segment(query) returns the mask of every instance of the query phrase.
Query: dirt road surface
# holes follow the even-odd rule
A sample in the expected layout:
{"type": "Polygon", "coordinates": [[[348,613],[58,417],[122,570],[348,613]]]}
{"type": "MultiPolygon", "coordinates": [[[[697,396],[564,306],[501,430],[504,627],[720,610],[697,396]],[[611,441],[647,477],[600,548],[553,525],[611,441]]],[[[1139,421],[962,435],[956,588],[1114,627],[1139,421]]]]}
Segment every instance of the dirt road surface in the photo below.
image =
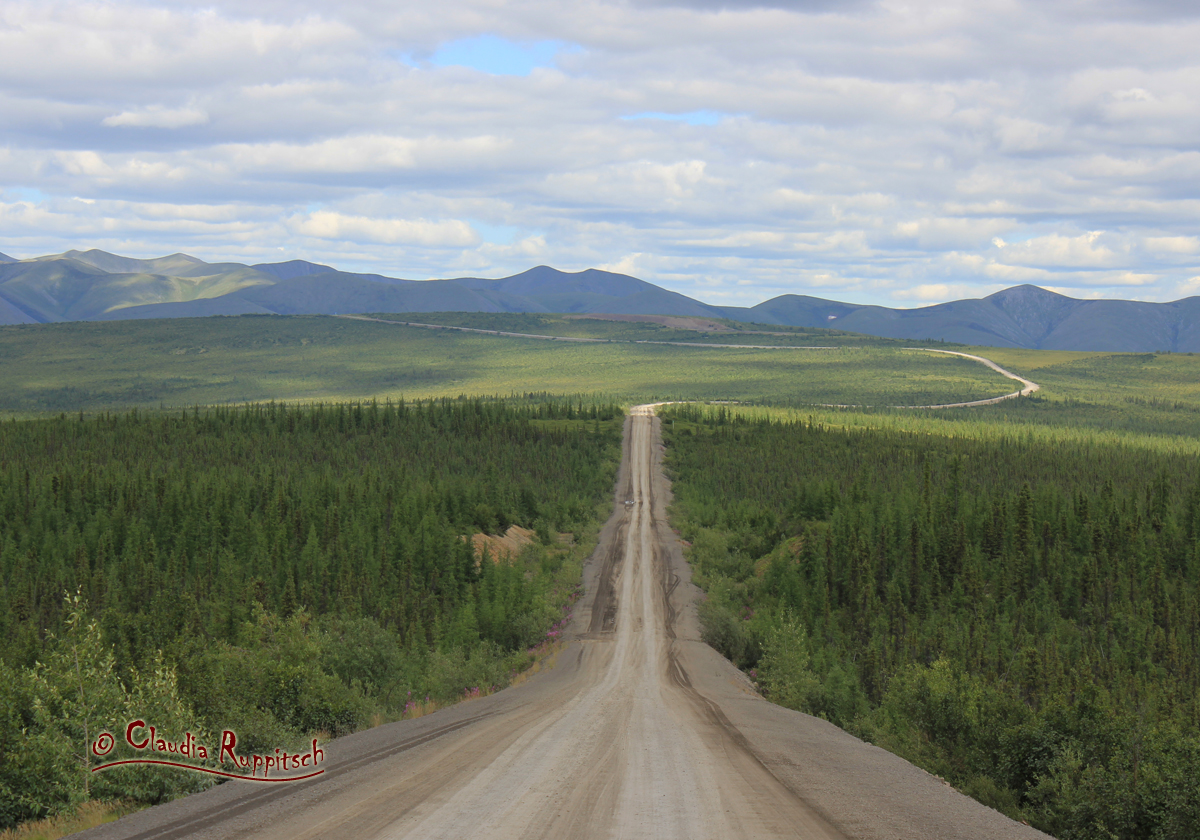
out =
{"type": "Polygon", "coordinates": [[[661,469],[662,447],[652,406],[642,406],[628,417],[614,512],[585,571],[585,591],[569,627],[573,637],[552,668],[515,687],[420,718],[367,730],[324,745],[326,774],[309,782],[272,786],[235,782],[136,814],[81,835],[87,838],[263,838],[283,840],[374,838],[683,838],[867,838],[917,840],[1045,838],[954,791],[939,779],[816,718],[772,705],[757,695],[742,673],[700,641],[694,605],[699,595],[665,515],[671,492],[661,469]]]}
{"type": "MultiPolygon", "coordinates": [[[[975,407],[993,405],[1007,400],[1030,395],[1040,390],[1040,385],[1003,368],[991,360],[981,356],[961,352],[929,348],[903,348],[910,351],[937,353],[965,358],[982,364],[1009,379],[1019,382],[1022,387],[1016,391],[996,397],[970,401],[931,405],[911,405],[887,406],[891,408],[908,409],[941,409],[975,407]]],[[[868,408],[872,406],[837,404],[824,404],[820,407],[833,408],[868,408]]]]}
{"type": "Polygon", "coordinates": [[[1003,368],[991,360],[981,356],[961,352],[927,348],[910,348],[917,350],[961,357],[980,363],[1009,379],[1016,381],[1022,385],[1020,389],[1011,393],[997,397],[972,401],[947,404],[922,406],[898,406],[902,408],[918,408],[933,409],[967,407],[993,405],[1009,399],[1030,395],[1040,390],[1040,385],[1003,368]]]}

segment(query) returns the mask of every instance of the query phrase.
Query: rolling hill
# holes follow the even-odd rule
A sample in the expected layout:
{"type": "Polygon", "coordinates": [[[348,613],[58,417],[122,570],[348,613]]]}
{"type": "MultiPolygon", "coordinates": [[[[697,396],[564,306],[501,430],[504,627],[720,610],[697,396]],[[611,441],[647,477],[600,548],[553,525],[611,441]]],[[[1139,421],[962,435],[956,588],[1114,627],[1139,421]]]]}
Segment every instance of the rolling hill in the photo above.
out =
{"type": "Polygon", "coordinates": [[[291,260],[285,262],[269,264],[255,264],[252,268],[281,280],[287,280],[299,277],[337,271],[332,267],[308,262],[303,260],[291,260]]]}
{"type": "Polygon", "coordinates": [[[32,322],[88,320],[113,312],[149,305],[224,297],[255,285],[270,285],[274,279],[238,264],[219,266],[196,261],[175,263],[168,274],[154,264],[175,259],[116,262],[108,263],[119,269],[114,271],[97,266],[93,252],[89,252],[87,260],[70,257],[30,260],[0,264],[0,298],[32,322]]]}
{"type": "Polygon", "coordinates": [[[1078,300],[1026,284],[999,291],[982,299],[961,300],[910,310],[848,304],[804,296],[783,295],[743,311],[739,319],[792,326],[829,327],[859,333],[918,341],[932,338],[974,345],[1043,349],[1142,352],[1200,352],[1200,296],[1169,303],[1153,303],[1113,300],[1078,300]]]}
{"type": "Polygon", "coordinates": [[[593,269],[572,274],[541,266],[511,277],[496,279],[472,278],[420,281],[338,271],[331,267],[300,260],[250,266],[236,263],[209,264],[183,253],[144,261],[90,249],[0,264],[0,323],[38,323],[79,320],[108,320],[250,314],[333,314],[367,312],[418,312],[447,311],[654,314],[724,317],[724,311],[632,277],[593,269]]]}
{"type": "Polygon", "coordinates": [[[630,276],[594,269],[571,273],[542,265],[509,277],[494,279],[474,277],[421,281],[347,272],[302,260],[258,264],[210,263],[179,253],[155,259],[133,259],[94,249],[20,260],[0,254],[0,324],[264,314],[328,314],[456,311],[689,316],[793,327],[824,328],[917,341],[936,339],[975,345],[1047,349],[1145,352],[1200,352],[1200,296],[1169,303],[1074,299],[1030,285],[1013,287],[980,299],[960,300],[911,310],[852,304],[801,295],[782,295],[749,308],[713,306],[630,276]]]}

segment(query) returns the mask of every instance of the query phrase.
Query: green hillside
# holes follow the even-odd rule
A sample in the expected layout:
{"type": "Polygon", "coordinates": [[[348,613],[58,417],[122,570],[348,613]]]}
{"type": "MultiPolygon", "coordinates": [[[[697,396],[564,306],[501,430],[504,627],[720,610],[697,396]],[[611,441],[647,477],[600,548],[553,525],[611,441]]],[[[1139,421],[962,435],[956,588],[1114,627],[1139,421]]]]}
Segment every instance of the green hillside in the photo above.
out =
{"type": "MultiPolygon", "coordinates": [[[[664,399],[768,400],[793,404],[848,402],[876,405],[932,403],[994,396],[1014,390],[1012,382],[973,362],[941,355],[906,352],[895,347],[849,346],[834,350],[746,350],[623,343],[577,344],[497,337],[320,316],[248,316],[224,318],[8,326],[0,328],[0,356],[5,359],[6,387],[0,395],[0,412],[30,413],[284,400],[296,401],[479,394],[603,392],[625,401],[664,399]]],[[[598,333],[630,326],[611,322],[590,322],[598,333]]]]}
{"type": "Polygon", "coordinates": [[[1027,284],[999,291],[984,298],[955,301],[912,309],[895,309],[881,306],[848,304],[800,295],[783,295],[737,313],[730,311],[731,317],[802,326],[836,326],[855,332],[915,340],[931,337],[975,345],[1045,349],[1142,352],[1200,350],[1200,298],[1192,297],[1169,303],[1152,303],[1116,300],[1078,300],[1027,284]]]}
{"type": "Polygon", "coordinates": [[[0,296],[9,304],[39,322],[73,321],[90,319],[145,304],[155,304],[221,297],[255,286],[274,282],[272,278],[243,266],[220,268],[201,263],[187,269],[195,274],[113,273],[72,258],[0,264],[0,296]]]}
{"type": "Polygon", "coordinates": [[[467,277],[422,281],[342,271],[300,259],[249,266],[238,263],[208,263],[183,253],[150,259],[131,258],[91,249],[13,262],[0,259],[0,324],[41,323],[65,321],[197,317],[259,313],[288,314],[346,314],[370,312],[445,312],[614,314],[688,317],[772,325],[776,328],[837,329],[847,332],[912,342],[943,341],[981,346],[1121,352],[1200,351],[1200,296],[1167,303],[1108,300],[1078,300],[1031,285],[1012,287],[980,299],[961,300],[911,309],[845,303],[789,293],[748,308],[711,305],[627,275],[595,269],[567,273],[544,265],[502,278],[467,277]]]}
{"type": "Polygon", "coordinates": [[[86,251],[71,250],[59,255],[52,255],[40,258],[39,261],[52,261],[66,259],[81,262],[109,273],[133,274],[182,275],[208,264],[199,259],[185,254],[179,253],[159,258],[145,259],[131,258],[113,254],[97,249],[91,249],[86,251]]]}
{"type": "MultiPolygon", "coordinates": [[[[672,323],[660,323],[645,315],[646,320],[618,320],[601,315],[526,313],[451,312],[409,313],[370,313],[370,317],[473,329],[617,341],[662,341],[715,344],[905,348],[913,346],[913,342],[869,336],[840,330],[740,323],[731,320],[696,317],[669,317],[660,319],[672,323]]],[[[940,343],[934,343],[938,347],[953,347],[940,343]]]]}

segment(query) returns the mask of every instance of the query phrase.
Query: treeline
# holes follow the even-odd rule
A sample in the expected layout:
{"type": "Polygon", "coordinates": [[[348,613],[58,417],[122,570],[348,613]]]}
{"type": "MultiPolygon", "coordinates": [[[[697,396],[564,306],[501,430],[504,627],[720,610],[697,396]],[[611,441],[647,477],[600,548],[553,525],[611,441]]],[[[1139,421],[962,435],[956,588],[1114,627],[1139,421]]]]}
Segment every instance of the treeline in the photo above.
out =
{"type": "MultiPolygon", "coordinates": [[[[172,413],[130,412],[0,424],[0,827],[69,808],[96,792],[89,789],[83,727],[124,727],[126,717],[152,715],[181,731],[238,731],[245,749],[272,749],[309,732],[339,733],[506,682],[562,616],[578,582],[581,542],[611,490],[619,455],[622,410],[612,405],[515,399],[193,409],[172,413]],[[473,532],[501,533],[514,523],[537,531],[538,543],[513,563],[478,562],[467,536],[473,532]]],[[[121,772],[105,772],[100,795],[155,801],[197,785],[195,775],[176,771],[121,772]]]]}
{"type": "Polygon", "coordinates": [[[697,580],[709,594],[700,611],[707,639],[750,673],[774,701],[816,714],[938,773],[971,796],[1061,838],[1184,838],[1200,836],[1200,481],[1194,457],[1086,441],[1036,444],[1018,434],[973,438],[742,419],[727,411],[676,405],[663,411],[679,523],[688,539],[697,580]]]}

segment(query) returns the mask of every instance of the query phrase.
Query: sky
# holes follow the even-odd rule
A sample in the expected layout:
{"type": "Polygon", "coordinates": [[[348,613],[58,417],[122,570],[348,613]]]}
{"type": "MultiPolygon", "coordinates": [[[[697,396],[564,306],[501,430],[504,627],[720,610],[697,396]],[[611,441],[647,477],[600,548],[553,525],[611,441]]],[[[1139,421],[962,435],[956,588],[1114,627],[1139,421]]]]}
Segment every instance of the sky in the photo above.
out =
{"type": "Polygon", "coordinates": [[[87,247],[144,258],[182,251],[209,261],[270,262],[297,258],[405,278],[504,276],[544,263],[571,272],[593,267],[628,273],[712,304],[749,305],[785,293],[906,307],[986,294],[1027,282],[1074,296],[1166,301],[1200,293],[1200,4],[1170,0],[973,0],[959,3],[796,0],[792,2],[483,0],[326,2],[300,1],[0,2],[0,251],[17,259],[87,247]]]}

